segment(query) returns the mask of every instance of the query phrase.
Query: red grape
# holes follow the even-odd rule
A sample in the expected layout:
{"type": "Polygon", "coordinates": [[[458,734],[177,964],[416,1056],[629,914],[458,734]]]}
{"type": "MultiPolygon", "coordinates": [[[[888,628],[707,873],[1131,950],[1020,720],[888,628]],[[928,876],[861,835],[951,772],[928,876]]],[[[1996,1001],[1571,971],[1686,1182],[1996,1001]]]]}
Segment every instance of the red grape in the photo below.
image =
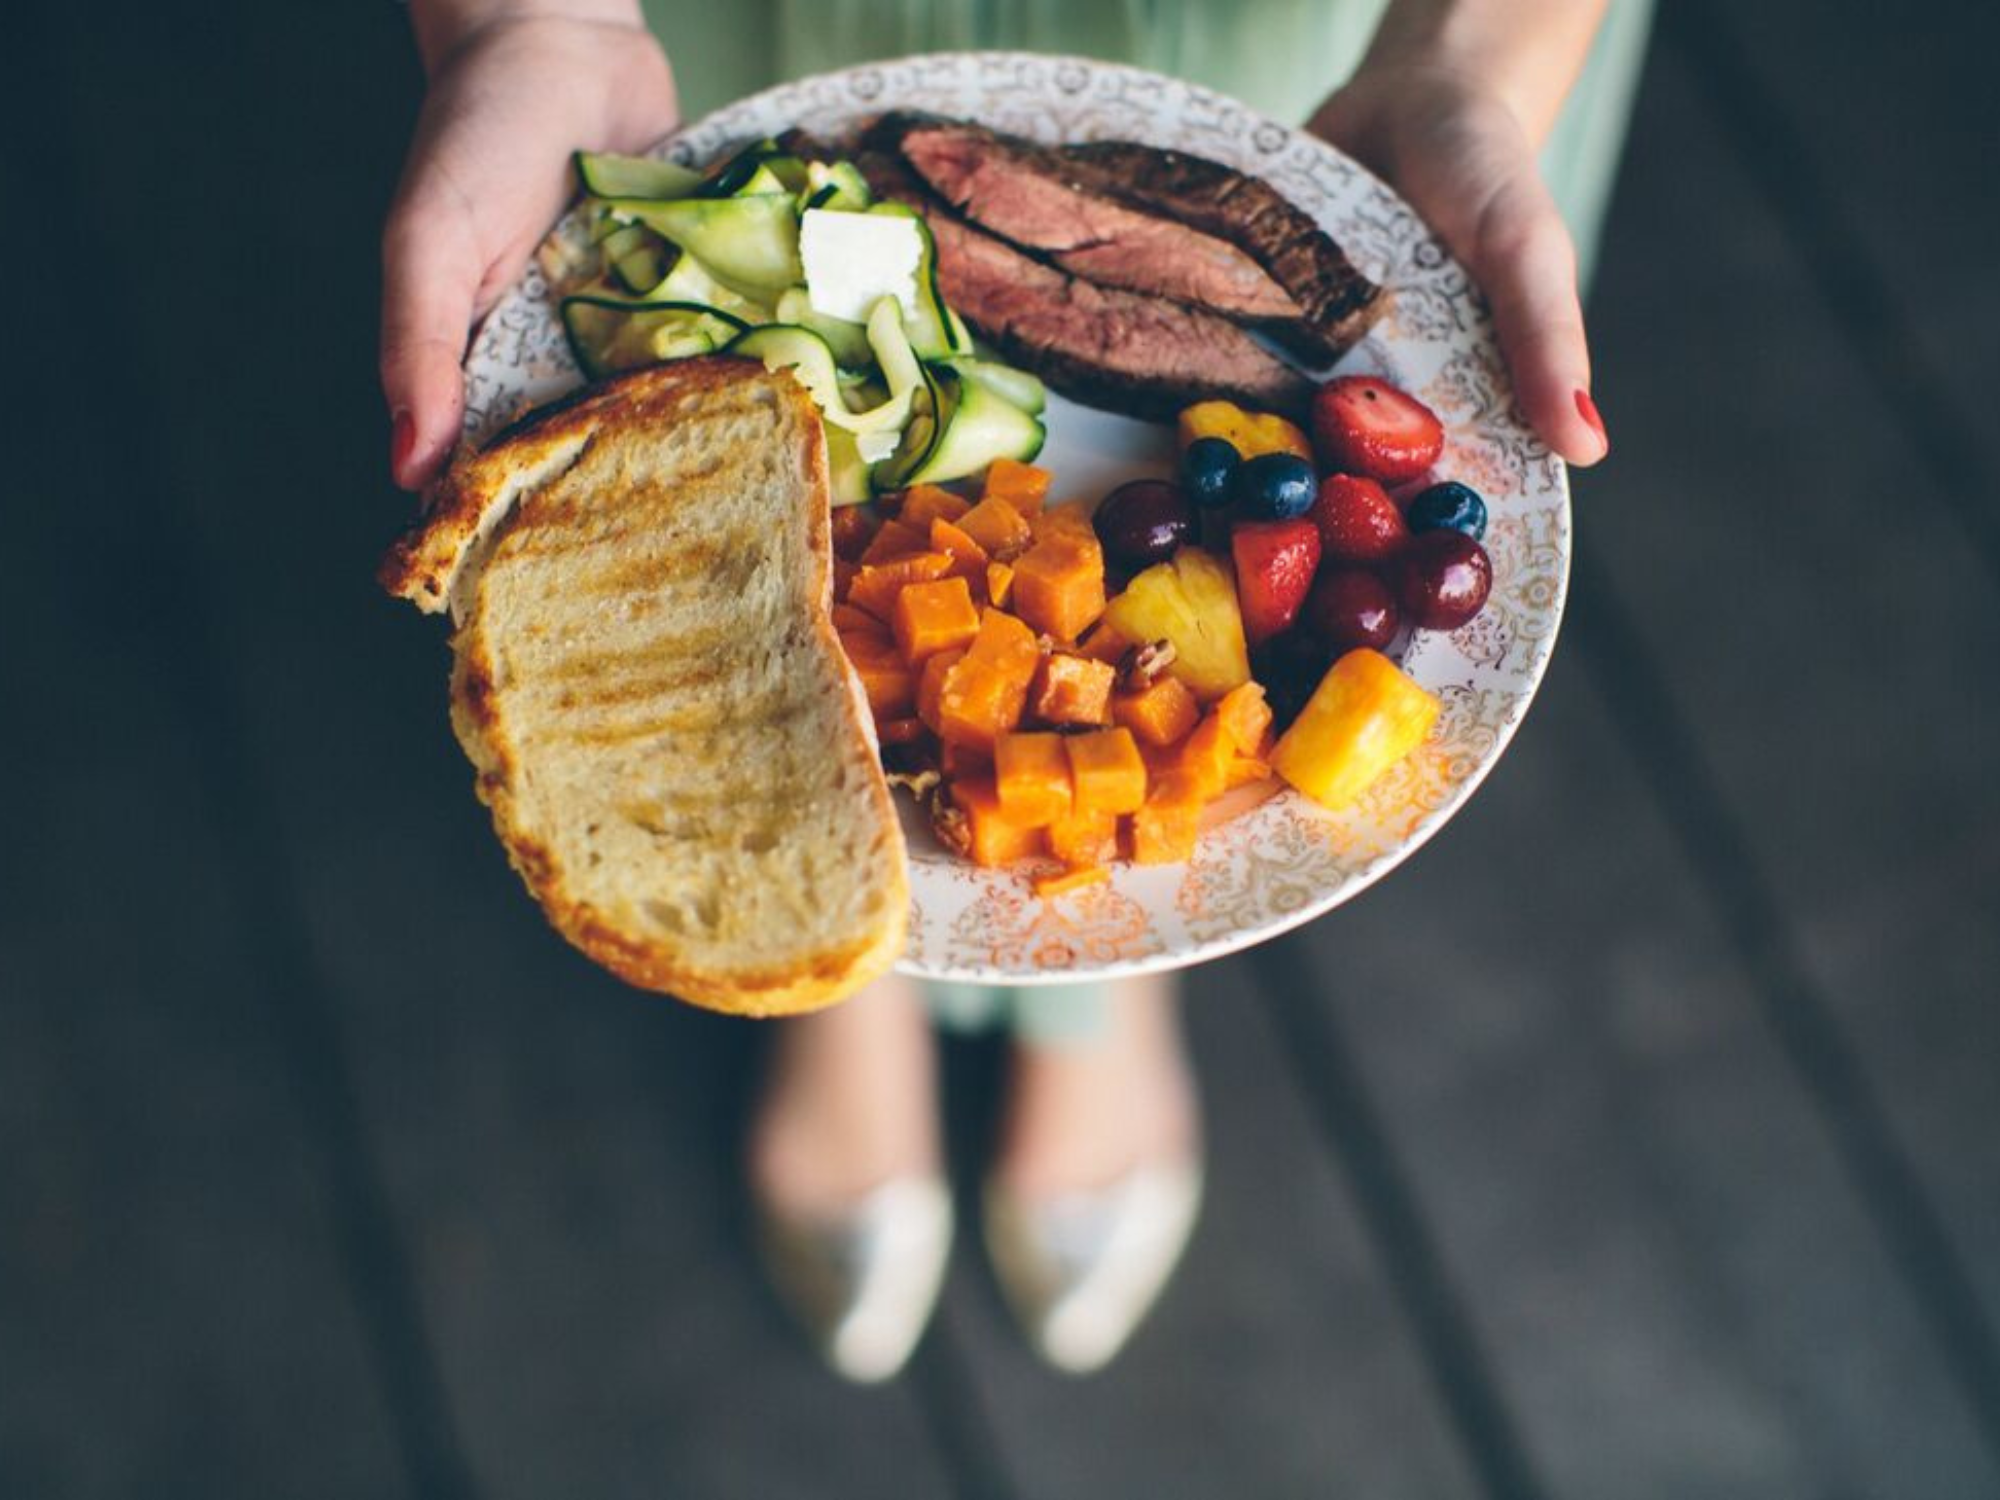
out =
{"type": "Polygon", "coordinates": [[[1434,530],[1416,535],[1396,562],[1399,599],[1413,624],[1424,629],[1453,630],[1465,624],[1481,611],[1489,595],[1492,578],[1491,560],[1479,542],[1455,530],[1434,530]]]}

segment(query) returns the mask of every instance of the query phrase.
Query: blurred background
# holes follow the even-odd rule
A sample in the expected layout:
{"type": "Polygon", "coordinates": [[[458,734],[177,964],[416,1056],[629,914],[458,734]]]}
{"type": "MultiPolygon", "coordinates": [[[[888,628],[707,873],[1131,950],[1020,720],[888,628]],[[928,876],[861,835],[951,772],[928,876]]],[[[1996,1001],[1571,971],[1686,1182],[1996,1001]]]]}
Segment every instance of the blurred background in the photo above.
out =
{"type": "MultiPolygon", "coordinates": [[[[1581,550],[1566,637],[1525,733],[1468,811],[1394,879],[1297,936],[1195,974],[1190,1016],[1210,1125],[1211,1200],[1176,1287],[1118,1365],[1081,1383],[1049,1375],[1021,1352],[976,1255],[960,1254],[935,1328],[904,1379],[873,1392],[840,1386],[802,1350],[752,1274],[734,1183],[735,1148],[757,1031],[621,989],[546,932],[505,867],[445,722],[445,636],[373,591],[372,562],[408,512],[385,478],[387,428],[374,381],[376,235],[421,87],[400,8],[219,4],[28,8],[15,17],[4,170],[10,278],[6,540],[0,544],[0,779],[9,789],[0,899],[0,1495],[404,1496],[1989,1496],[2000,1493],[2000,442],[1991,375],[2000,322],[1996,12],[1981,0],[1940,0],[1898,21],[1863,3],[1664,4],[1594,292],[1597,388],[1617,449],[1577,486],[1581,550]]],[[[977,1147],[991,1093],[991,1053],[951,1044],[957,1138],[977,1147]]]]}

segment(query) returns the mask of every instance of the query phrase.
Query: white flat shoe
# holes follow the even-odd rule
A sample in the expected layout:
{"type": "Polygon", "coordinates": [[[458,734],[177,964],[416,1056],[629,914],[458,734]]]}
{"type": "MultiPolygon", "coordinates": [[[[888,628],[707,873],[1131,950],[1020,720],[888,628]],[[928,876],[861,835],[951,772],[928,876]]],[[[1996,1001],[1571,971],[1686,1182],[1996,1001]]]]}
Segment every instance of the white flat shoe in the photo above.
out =
{"type": "Polygon", "coordinates": [[[789,1219],[758,1206],[758,1244],[770,1282],[833,1370],[853,1382],[875,1384],[899,1373],[921,1337],[937,1301],[954,1232],[950,1193],[940,1177],[911,1177],[890,1180],[834,1218],[810,1221],[789,1219]]]}
{"type": "Polygon", "coordinates": [[[1072,1374],[1090,1373],[1108,1364],[1154,1305],[1187,1243],[1198,1214],[1202,1190],[1202,1167],[1194,1162],[1145,1165],[1102,1189],[1026,1201],[989,1182],[985,1204],[985,1239],[996,1276],[1015,1317],[1038,1354],[1052,1366],[1072,1374]]]}

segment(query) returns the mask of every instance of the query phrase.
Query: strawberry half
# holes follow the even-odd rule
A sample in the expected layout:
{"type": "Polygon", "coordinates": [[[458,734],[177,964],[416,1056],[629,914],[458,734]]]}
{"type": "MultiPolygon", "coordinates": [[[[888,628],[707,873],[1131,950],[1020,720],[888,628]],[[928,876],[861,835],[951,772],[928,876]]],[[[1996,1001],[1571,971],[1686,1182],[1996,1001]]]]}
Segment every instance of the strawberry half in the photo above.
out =
{"type": "Polygon", "coordinates": [[[1254,647],[1287,630],[1296,618],[1312,586],[1322,550],[1319,530],[1308,517],[1258,523],[1240,522],[1233,528],[1231,540],[1239,605],[1248,641],[1254,647]]]}
{"type": "Polygon", "coordinates": [[[1392,556],[1408,542],[1411,533],[1401,510],[1380,483],[1372,479],[1336,473],[1323,481],[1308,517],[1317,527],[1326,556],[1345,562],[1370,563],[1392,556]]]}
{"type": "Polygon", "coordinates": [[[1443,427],[1434,412],[1413,397],[1376,377],[1352,376],[1332,379],[1316,391],[1311,412],[1315,447],[1324,468],[1367,476],[1389,485],[1416,477],[1437,461],[1445,445],[1443,427]]]}

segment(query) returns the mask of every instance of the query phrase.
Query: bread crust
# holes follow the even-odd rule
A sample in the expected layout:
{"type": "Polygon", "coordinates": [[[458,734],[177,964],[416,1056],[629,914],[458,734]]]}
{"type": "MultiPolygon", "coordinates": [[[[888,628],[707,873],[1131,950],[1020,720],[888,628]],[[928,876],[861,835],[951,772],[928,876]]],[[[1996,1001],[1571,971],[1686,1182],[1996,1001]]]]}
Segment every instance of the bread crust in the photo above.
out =
{"type": "Polygon", "coordinates": [[[510,862],[558,932],[596,962],[635,986],[668,993],[701,1007],[749,1017],[807,1012],[836,1002],[888,970],[904,945],[909,899],[903,840],[891,792],[879,767],[864,697],[831,622],[832,553],[825,439],[817,411],[798,381],[741,358],[709,357],[679,361],[619,376],[531,414],[452,466],[425,520],[391,548],[377,575],[386,589],[432,613],[464,594],[469,559],[481,539],[504,533],[509,518],[493,516],[514,476],[578,451],[606,426],[663,423],[692,396],[748,381],[766,383],[792,406],[803,449],[797,458],[812,487],[806,520],[813,573],[803,608],[823,660],[839,675],[838,704],[848,746],[869,773],[862,793],[892,855],[882,873],[884,922],[861,939],[813,953],[795,963],[715,970],[690,961],[668,941],[621,923],[574,892],[554,852],[522,816],[518,793],[523,771],[495,690],[494,670],[477,633],[461,630],[455,638],[450,717],[457,737],[476,770],[476,793],[489,809],[510,862]]]}

